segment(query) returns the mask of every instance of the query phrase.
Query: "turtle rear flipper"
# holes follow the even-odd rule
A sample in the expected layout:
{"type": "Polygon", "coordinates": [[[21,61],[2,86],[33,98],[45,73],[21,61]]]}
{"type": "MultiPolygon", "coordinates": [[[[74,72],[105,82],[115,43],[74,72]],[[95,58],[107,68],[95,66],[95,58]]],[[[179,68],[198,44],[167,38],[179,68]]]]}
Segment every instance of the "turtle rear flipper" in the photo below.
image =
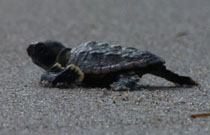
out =
{"type": "Polygon", "coordinates": [[[152,74],[163,78],[174,83],[182,86],[185,85],[192,86],[196,86],[199,84],[193,80],[189,77],[185,76],[181,76],[169,70],[163,65],[161,67],[156,70],[154,70],[150,72],[148,72],[152,74]]]}
{"type": "Polygon", "coordinates": [[[135,75],[135,72],[127,72],[129,73],[125,73],[118,76],[115,82],[113,82],[110,86],[112,90],[117,91],[122,91],[131,90],[135,90],[136,86],[137,88],[137,82],[139,81],[139,77],[136,73],[135,75]]]}

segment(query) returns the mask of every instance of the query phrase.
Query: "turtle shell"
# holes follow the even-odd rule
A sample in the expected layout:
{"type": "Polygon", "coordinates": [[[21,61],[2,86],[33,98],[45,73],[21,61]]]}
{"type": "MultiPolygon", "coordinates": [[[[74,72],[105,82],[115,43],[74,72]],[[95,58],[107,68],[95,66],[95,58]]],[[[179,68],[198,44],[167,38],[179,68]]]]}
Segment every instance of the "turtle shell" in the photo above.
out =
{"type": "Polygon", "coordinates": [[[79,46],[71,50],[72,56],[70,63],[72,63],[80,67],[80,68],[84,73],[89,74],[103,74],[121,71],[122,70],[129,70],[141,68],[146,68],[152,65],[159,64],[164,64],[165,62],[163,59],[147,51],[140,51],[134,48],[130,47],[122,47],[118,45],[110,45],[106,43],[98,43],[94,41],[90,41],[82,44],[79,46]]]}

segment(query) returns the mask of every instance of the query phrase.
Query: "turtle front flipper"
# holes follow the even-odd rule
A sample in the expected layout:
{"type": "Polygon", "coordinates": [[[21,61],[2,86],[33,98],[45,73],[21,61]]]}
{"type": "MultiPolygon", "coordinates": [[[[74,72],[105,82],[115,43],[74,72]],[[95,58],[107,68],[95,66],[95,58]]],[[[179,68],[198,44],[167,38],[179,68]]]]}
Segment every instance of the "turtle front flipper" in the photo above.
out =
{"type": "Polygon", "coordinates": [[[66,87],[73,86],[71,85],[77,84],[83,81],[84,77],[84,73],[80,70],[80,68],[73,64],[71,64],[65,68],[61,66],[62,65],[56,63],[54,66],[44,73],[43,74],[41,77],[41,84],[46,87],[66,87]]]}
{"type": "Polygon", "coordinates": [[[137,84],[137,83],[139,80],[139,76],[137,75],[133,72],[129,72],[129,73],[119,75],[117,78],[117,80],[110,85],[111,89],[115,91],[119,91],[134,90],[136,88],[137,84]]]}

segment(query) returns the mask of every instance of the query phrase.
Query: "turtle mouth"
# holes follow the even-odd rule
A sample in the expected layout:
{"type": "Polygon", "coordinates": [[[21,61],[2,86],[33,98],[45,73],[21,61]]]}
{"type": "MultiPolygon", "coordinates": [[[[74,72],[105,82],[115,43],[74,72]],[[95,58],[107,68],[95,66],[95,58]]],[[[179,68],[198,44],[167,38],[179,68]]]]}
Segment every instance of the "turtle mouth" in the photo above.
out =
{"type": "Polygon", "coordinates": [[[34,52],[34,45],[32,44],[31,43],[27,49],[27,53],[31,58],[33,56],[34,52]]]}
{"type": "Polygon", "coordinates": [[[26,49],[28,56],[32,57],[35,56],[35,52],[36,54],[35,50],[36,44],[35,43],[31,43],[31,45],[30,43],[27,49],[26,49]]]}
{"type": "Polygon", "coordinates": [[[30,56],[33,62],[34,63],[39,66],[45,70],[47,70],[49,67],[43,64],[41,63],[43,62],[40,62],[38,57],[36,57],[37,55],[35,51],[35,44],[30,44],[26,50],[28,55],[29,56],[30,56]]]}

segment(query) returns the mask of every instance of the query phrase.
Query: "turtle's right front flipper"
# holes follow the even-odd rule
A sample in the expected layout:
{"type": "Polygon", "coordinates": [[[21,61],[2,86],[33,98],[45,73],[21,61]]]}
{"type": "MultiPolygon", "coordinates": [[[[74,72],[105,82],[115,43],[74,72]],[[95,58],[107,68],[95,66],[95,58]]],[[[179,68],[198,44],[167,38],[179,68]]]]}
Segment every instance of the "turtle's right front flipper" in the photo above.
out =
{"type": "Polygon", "coordinates": [[[56,63],[56,64],[41,76],[41,84],[45,86],[46,87],[66,87],[70,86],[74,84],[78,84],[78,83],[82,82],[82,81],[84,77],[84,73],[79,69],[80,68],[76,66],[72,64],[71,64],[65,68],[63,67],[61,67],[61,65],[56,63]]]}

